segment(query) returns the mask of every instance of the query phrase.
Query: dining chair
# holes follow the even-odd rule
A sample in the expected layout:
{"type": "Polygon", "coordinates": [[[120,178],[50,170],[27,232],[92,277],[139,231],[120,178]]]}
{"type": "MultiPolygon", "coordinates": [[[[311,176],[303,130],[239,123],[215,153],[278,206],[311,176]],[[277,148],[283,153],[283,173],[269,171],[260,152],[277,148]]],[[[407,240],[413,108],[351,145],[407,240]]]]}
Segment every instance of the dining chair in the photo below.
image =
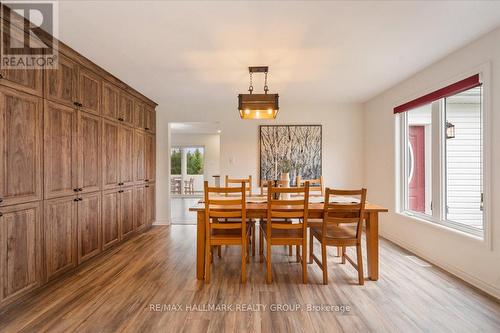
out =
{"type": "Polygon", "coordinates": [[[360,285],[364,284],[362,256],[362,227],[364,219],[367,189],[355,190],[336,190],[327,188],[325,192],[323,219],[323,224],[320,226],[311,227],[309,244],[310,248],[310,257],[316,262],[323,272],[323,284],[328,284],[328,275],[327,246],[341,247],[342,251],[341,256],[343,265],[345,260],[349,261],[358,272],[358,281],[360,285]],[[315,237],[320,242],[321,248],[321,262],[314,254],[314,248],[313,243],[315,237]],[[357,263],[346,255],[345,247],[356,247],[357,263]],[[349,199],[339,200],[338,196],[345,197],[359,196],[359,200],[352,198],[350,202],[349,199]],[[334,199],[336,195],[338,199],[334,199]]]}
{"type": "Polygon", "coordinates": [[[310,194],[316,196],[323,196],[324,194],[324,187],[323,176],[318,177],[320,178],[314,179],[303,179],[299,174],[296,178],[296,186],[298,187],[302,187],[306,181],[308,181],[310,185],[310,194]]]}
{"type": "Polygon", "coordinates": [[[307,224],[309,193],[309,182],[305,182],[305,186],[288,188],[280,187],[274,187],[270,180],[268,184],[267,205],[267,216],[265,220],[261,220],[259,236],[259,253],[261,261],[265,258],[266,264],[266,283],[272,283],[272,268],[271,264],[272,260],[271,250],[273,245],[294,245],[302,247],[302,255],[298,258],[302,264],[303,276],[302,275],[303,283],[307,284],[307,224]],[[286,193],[299,196],[301,198],[285,199],[275,199],[275,194],[280,196],[286,193]],[[296,219],[297,223],[284,222],[283,219],[296,219]],[[264,257],[264,239],[266,243],[266,254],[264,257]]]}
{"type": "Polygon", "coordinates": [[[205,216],[205,231],[206,237],[205,260],[205,282],[210,283],[210,274],[213,254],[212,253],[213,247],[224,245],[241,245],[241,279],[242,283],[246,283],[246,263],[248,255],[247,244],[249,236],[249,228],[247,228],[246,209],[246,198],[245,183],[241,182],[240,187],[208,187],[208,181],[204,181],[204,188],[205,216]],[[220,219],[231,218],[230,222],[220,222],[220,219]],[[229,194],[235,195],[228,198],[224,195],[229,194]]]}

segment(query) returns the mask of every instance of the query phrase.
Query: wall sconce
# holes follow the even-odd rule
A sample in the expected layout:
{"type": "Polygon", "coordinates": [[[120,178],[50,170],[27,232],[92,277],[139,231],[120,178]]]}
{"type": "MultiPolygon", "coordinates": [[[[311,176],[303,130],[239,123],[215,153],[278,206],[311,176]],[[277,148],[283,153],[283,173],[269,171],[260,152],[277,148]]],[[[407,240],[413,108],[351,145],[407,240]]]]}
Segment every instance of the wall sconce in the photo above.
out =
{"type": "Polygon", "coordinates": [[[455,138],[455,125],[447,121],[446,124],[446,139],[450,139],[455,138]]]}

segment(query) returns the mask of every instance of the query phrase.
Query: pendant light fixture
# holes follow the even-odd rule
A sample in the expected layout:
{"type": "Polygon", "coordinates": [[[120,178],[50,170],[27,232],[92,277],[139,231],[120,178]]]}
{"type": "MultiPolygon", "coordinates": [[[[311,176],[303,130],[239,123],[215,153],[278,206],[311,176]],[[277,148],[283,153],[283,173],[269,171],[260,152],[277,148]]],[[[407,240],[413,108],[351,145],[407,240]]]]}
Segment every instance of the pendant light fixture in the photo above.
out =
{"type": "Polygon", "coordinates": [[[256,67],[249,67],[250,84],[248,90],[250,94],[238,94],[238,110],[242,119],[275,119],[279,109],[279,98],[278,94],[268,94],[269,89],[267,84],[268,66],[260,66],[256,67]],[[264,73],[265,77],[264,94],[253,94],[253,73],[264,73]]]}

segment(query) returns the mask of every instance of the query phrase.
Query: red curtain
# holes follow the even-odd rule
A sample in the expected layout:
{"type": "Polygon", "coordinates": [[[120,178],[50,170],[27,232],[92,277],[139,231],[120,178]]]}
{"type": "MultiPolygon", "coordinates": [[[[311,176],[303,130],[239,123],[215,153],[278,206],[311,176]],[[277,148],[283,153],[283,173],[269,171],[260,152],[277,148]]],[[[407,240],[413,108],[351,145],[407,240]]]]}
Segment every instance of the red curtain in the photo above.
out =
{"type": "Polygon", "coordinates": [[[435,101],[444,98],[448,97],[473,88],[481,85],[479,74],[477,74],[430,93],[398,106],[394,108],[394,114],[401,113],[435,101]]]}

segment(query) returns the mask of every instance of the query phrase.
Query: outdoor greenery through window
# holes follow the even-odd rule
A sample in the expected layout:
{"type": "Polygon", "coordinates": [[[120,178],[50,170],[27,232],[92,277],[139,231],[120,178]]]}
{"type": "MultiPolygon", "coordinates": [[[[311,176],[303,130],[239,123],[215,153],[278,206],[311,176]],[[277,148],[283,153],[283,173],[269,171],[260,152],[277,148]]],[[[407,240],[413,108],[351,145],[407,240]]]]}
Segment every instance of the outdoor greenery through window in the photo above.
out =
{"type": "Polygon", "coordinates": [[[204,147],[175,147],[171,149],[171,175],[182,175],[182,166],[185,158],[186,172],[187,175],[203,175],[204,171],[204,147]]]}
{"type": "Polygon", "coordinates": [[[190,175],[202,175],[203,173],[203,148],[188,148],[187,153],[187,174],[190,175]]]}

